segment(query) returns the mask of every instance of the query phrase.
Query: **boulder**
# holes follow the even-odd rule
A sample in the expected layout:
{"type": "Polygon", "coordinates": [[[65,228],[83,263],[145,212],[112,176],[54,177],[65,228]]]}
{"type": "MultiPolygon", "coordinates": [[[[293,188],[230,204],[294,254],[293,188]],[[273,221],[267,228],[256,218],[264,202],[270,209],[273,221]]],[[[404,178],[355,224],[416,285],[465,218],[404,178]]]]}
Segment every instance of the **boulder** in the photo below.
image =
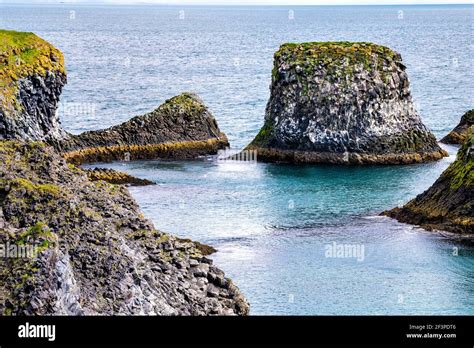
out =
{"type": "Polygon", "coordinates": [[[258,160],[277,162],[357,164],[388,163],[392,164],[409,163],[437,160],[448,154],[439,147],[434,136],[423,124],[413,105],[408,78],[400,54],[386,47],[370,43],[336,42],[315,42],[298,44],[283,44],[275,54],[270,97],[266,109],[264,125],[247,149],[258,151],[258,160]]]}

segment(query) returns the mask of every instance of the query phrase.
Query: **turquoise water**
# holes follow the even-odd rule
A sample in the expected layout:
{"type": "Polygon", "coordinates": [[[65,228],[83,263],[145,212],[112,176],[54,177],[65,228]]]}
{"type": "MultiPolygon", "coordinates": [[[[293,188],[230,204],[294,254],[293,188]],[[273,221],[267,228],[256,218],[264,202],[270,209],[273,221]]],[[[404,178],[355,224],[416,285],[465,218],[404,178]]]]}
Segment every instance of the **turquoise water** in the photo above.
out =
{"type": "Polygon", "coordinates": [[[282,165],[218,162],[211,158],[182,162],[147,161],[133,162],[120,162],[96,165],[125,171],[137,176],[154,180],[158,185],[130,188],[147,217],[151,218],[157,227],[183,237],[189,237],[215,246],[219,251],[212,258],[239,286],[251,302],[251,314],[362,314],[474,314],[474,248],[471,244],[402,224],[388,218],[376,216],[383,210],[403,203],[428,187],[453,159],[453,155],[436,163],[399,167],[286,166],[282,165]],[[326,245],[362,245],[365,251],[361,257],[331,258],[326,256],[326,245]]]}
{"type": "MultiPolygon", "coordinates": [[[[474,314],[474,249],[472,244],[441,234],[431,233],[377,215],[382,211],[404,203],[430,186],[453,159],[456,149],[449,147],[451,156],[438,162],[420,165],[355,167],[335,166],[292,166],[264,164],[217,162],[212,158],[183,162],[148,161],[101,164],[158,182],[155,186],[130,188],[146,215],[159,229],[214,245],[219,250],[212,258],[240,287],[251,303],[251,314],[474,314]],[[334,242],[336,246],[355,246],[359,252],[355,257],[328,257],[327,250],[334,242]]],[[[234,147],[244,146],[253,138],[262,124],[265,106],[268,96],[273,54],[283,42],[340,40],[377,42],[399,50],[406,64],[414,100],[424,121],[439,138],[455,126],[463,112],[473,106],[473,6],[255,7],[233,7],[83,6],[70,4],[37,7],[0,5],[0,27],[12,29],[34,31],[65,52],[69,82],[60,101],[79,107],[74,113],[59,110],[65,127],[73,133],[109,126],[153,109],[166,99],[183,91],[196,91],[209,106],[234,147]],[[289,10],[294,11],[294,20],[289,19],[289,10]]]]}

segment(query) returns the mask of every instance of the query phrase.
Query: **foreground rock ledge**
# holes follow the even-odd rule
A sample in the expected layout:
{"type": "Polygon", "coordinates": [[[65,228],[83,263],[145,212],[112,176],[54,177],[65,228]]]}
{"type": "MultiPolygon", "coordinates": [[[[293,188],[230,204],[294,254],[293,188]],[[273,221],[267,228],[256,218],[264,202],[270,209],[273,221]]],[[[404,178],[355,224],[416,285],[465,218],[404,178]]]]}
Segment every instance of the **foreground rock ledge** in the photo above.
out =
{"type": "Polygon", "coordinates": [[[85,172],[66,162],[52,148],[36,142],[0,141],[0,245],[9,246],[0,251],[8,253],[35,246],[37,254],[30,258],[0,257],[0,315],[46,315],[50,314],[71,315],[94,314],[107,315],[212,315],[247,315],[249,310],[249,305],[238,289],[211,260],[203,256],[203,246],[188,240],[181,240],[155,229],[150,221],[146,220],[126,188],[120,185],[112,185],[102,181],[90,181],[85,172]]]}
{"type": "Polygon", "coordinates": [[[457,158],[428,190],[418,196],[403,207],[390,210],[382,213],[403,222],[418,225],[428,230],[442,230],[465,235],[474,236],[474,135],[472,132],[458,152],[457,158]]]}
{"type": "Polygon", "coordinates": [[[304,163],[368,164],[376,163],[401,164],[437,160],[448,154],[439,147],[434,136],[423,124],[413,106],[407,75],[400,55],[386,47],[368,43],[334,42],[283,44],[275,54],[270,99],[267,105],[264,125],[247,149],[258,150],[258,159],[262,161],[304,163]]]}

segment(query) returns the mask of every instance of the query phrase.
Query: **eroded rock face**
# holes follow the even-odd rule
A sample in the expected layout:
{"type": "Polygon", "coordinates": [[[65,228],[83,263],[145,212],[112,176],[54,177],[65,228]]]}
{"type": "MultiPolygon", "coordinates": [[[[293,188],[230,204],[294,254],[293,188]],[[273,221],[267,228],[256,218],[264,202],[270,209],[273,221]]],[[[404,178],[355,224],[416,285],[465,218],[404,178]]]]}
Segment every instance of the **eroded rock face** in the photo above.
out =
{"type": "Polygon", "coordinates": [[[466,112],[462,117],[459,124],[447,135],[440,141],[447,144],[459,144],[459,145],[463,144],[470,133],[474,132],[474,109],[473,109],[466,112]]]}
{"type": "Polygon", "coordinates": [[[233,283],[201,252],[203,246],[188,240],[181,240],[155,229],[150,221],[146,220],[126,188],[120,185],[112,185],[102,181],[89,181],[85,172],[66,162],[52,148],[40,143],[24,143],[13,141],[1,141],[0,149],[0,245],[35,247],[36,254],[32,257],[0,257],[0,313],[6,315],[32,315],[65,314],[69,315],[96,314],[105,315],[126,314],[190,315],[229,314],[246,315],[249,310],[248,303],[233,283]]]}
{"type": "Polygon", "coordinates": [[[260,132],[249,146],[249,149],[258,149],[258,160],[291,162],[368,163],[408,163],[439,159],[448,154],[438,146],[434,136],[423,124],[413,105],[410,93],[408,77],[399,54],[385,47],[369,43],[328,42],[320,43],[284,44],[275,55],[270,98],[266,108],[265,123],[260,132]]]}
{"type": "Polygon", "coordinates": [[[130,120],[119,125],[102,130],[85,132],[78,135],[71,135],[70,138],[60,143],[59,148],[69,162],[76,163],[117,160],[132,159],[170,158],[177,159],[194,158],[201,155],[214,154],[220,149],[228,146],[227,138],[219,129],[216,120],[207,107],[197,95],[190,93],[183,93],[166,101],[155,110],[147,114],[135,117],[130,120]]]}
{"type": "Polygon", "coordinates": [[[32,33],[28,33],[0,30],[0,139],[16,139],[30,141],[55,141],[67,137],[67,133],[61,128],[56,111],[62,89],[66,82],[66,75],[63,56],[61,52],[48,43],[32,33]]]}
{"type": "Polygon", "coordinates": [[[474,135],[472,132],[466,140],[458,152],[456,161],[449,166],[446,170],[431,187],[401,208],[397,208],[384,212],[383,214],[394,218],[402,222],[418,225],[429,230],[442,230],[460,234],[474,236],[474,135]]]}

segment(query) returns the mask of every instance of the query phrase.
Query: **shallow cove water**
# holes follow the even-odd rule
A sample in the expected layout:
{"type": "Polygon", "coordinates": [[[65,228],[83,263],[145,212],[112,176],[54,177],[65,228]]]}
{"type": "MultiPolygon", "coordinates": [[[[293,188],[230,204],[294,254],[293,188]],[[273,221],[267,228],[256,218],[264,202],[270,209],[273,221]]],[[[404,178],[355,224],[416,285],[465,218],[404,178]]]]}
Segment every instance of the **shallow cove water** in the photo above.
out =
{"type": "MultiPolygon", "coordinates": [[[[405,202],[431,185],[452,160],[452,156],[435,163],[405,166],[340,167],[336,166],[292,166],[265,164],[242,164],[216,162],[212,158],[183,162],[152,161],[100,164],[156,181],[158,185],[130,189],[144,211],[159,229],[214,245],[219,251],[211,257],[237,284],[250,301],[252,314],[474,314],[474,249],[471,245],[377,216],[381,211],[405,202]],[[364,246],[364,259],[326,257],[326,246],[334,244],[364,246]]],[[[268,99],[273,55],[281,43],[311,41],[369,41],[386,45],[400,52],[406,65],[416,106],[426,124],[440,138],[456,125],[463,112],[472,107],[473,83],[472,6],[384,6],[248,7],[98,6],[71,4],[36,6],[0,4],[0,23],[3,28],[34,32],[64,51],[68,73],[68,83],[61,98],[60,114],[64,126],[73,133],[110,126],[155,108],[166,99],[185,91],[193,91],[199,94],[215,115],[220,126],[234,147],[243,147],[255,136],[263,122],[265,104],[268,99]]]]}
{"type": "Polygon", "coordinates": [[[214,246],[219,250],[211,257],[240,287],[251,303],[251,314],[296,314],[473,314],[474,250],[470,244],[463,243],[376,215],[381,211],[406,201],[429,186],[454,157],[436,163],[408,166],[341,167],[337,166],[296,166],[219,162],[212,158],[181,162],[150,161],[132,162],[119,162],[96,165],[125,171],[133,175],[158,182],[156,186],[134,187],[130,189],[146,215],[152,219],[157,227],[183,237],[189,237],[214,246]],[[327,245],[363,245],[363,254],[351,255],[356,257],[327,257],[327,245]]]}

